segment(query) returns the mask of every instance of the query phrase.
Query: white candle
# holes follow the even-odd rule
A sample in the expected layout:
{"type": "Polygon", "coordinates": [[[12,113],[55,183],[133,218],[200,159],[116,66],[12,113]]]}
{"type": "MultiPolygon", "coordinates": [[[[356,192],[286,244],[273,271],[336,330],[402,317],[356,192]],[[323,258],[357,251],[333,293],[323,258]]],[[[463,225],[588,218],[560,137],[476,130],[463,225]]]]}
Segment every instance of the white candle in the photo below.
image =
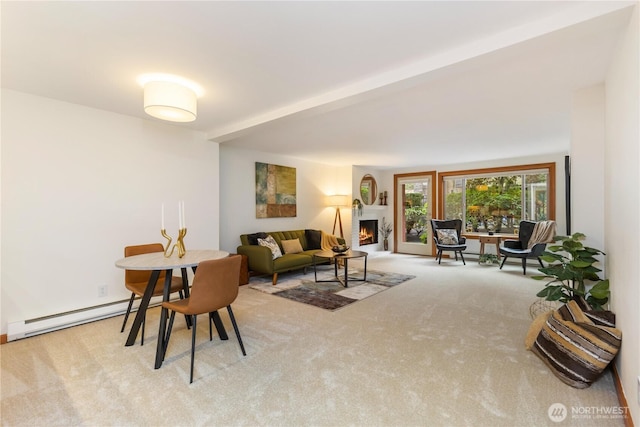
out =
{"type": "Polygon", "coordinates": [[[186,225],[185,208],[184,201],[182,201],[182,206],[181,204],[182,210],[181,208],[182,215],[183,227],[181,228],[186,229],[186,225]]]}
{"type": "Polygon", "coordinates": [[[165,230],[164,206],[164,202],[161,206],[161,229],[164,230],[165,230]]]}
{"type": "Polygon", "coordinates": [[[179,202],[178,205],[179,223],[179,229],[182,229],[182,217],[181,202],[179,202]]]}

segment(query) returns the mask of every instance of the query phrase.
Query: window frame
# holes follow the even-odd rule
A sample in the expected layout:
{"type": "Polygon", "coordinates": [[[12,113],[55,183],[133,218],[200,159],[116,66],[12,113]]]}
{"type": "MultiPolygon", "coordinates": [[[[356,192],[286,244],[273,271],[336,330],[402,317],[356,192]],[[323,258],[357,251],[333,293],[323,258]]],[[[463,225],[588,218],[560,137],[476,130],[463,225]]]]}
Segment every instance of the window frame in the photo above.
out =
{"type": "Polygon", "coordinates": [[[476,177],[479,175],[504,174],[508,173],[521,174],[530,171],[548,170],[548,220],[556,220],[556,165],[553,161],[548,163],[540,163],[486,168],[439,172],[437,178],[437,212],[438,218],[444,218],[444,179],[461,178],[466,179],[476,177]]]}

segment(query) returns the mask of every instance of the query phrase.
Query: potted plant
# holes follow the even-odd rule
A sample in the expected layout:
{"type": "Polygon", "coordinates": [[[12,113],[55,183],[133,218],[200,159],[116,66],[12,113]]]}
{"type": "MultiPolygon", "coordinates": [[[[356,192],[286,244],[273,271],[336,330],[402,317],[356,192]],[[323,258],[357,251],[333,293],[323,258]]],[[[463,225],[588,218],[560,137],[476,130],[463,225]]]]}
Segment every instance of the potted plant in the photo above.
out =
{"type": "Polygon", "coordinates": [[[593,265],[599,261],[594,256],[606,254],[600,250],[585,246],[581,242],[587,237],[581,233],[575,233],[571,236],[554,236],[554,241],[561,244],[549,246],[541,257],[542,260],[551,263],[546,267],[538,268],[544,275],[531,276],[537,280],[549,280],[541,291],[536,295],[549,301],[559,301],[564,303],[583,297],[594,310],[603,310],[603,306],[608,302],[610,294],[608,279],[602,280],[598,274],[601,270],[593,265]],[[588,288],[589,282],[596,282],[588,288]]]}
{"type": "Polygon", "coordinates": [[[361,201],[357,198],[353,200],[352,205],[352,213],[353,215],[357,214],[357,216],[362,216],[363,209],[363,205],[361,201]]]}
{"type": "Polygon", "coordinates": [[[497,256],[498,255],[489,253],[490,254],[480,254],[478,261],[480,265],[495,265],[499,264],[499,261],[497,256]]]}
{"type": "Polygon", "coordinates": [[[383,238],[383,242],[384,250],[388,250],[388,239],[392,232],[392,228],[391,224],[386,222],[385,217],[383,217],[379,231],[383,238]]]}

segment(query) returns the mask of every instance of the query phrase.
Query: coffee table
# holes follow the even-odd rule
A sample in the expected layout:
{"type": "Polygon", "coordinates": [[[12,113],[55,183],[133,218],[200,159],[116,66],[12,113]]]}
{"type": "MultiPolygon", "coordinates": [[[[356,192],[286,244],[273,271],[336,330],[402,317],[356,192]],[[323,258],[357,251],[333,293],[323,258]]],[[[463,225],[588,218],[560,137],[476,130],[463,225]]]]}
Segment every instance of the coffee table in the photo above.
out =
{"type": "Polygon", "coordinates": [[[367,257],[368,253],[363,251],[357,251],[349,250],[343,253],[339,253],[331,251],[321,251],[314,254],[313,256],[314,274],[315,282],[339,282],[346,288],[348,285],[349,281],[366,281],[367,257]],[[317,271],[316,267],[317,263],[317,258],[321,258],[333,260],[334,264],[334,279],[324,280],[317,280],[317,271]],[[364,275],[362,279],[349,279],[348,272],[348,259],[364,258],[364,275]],[[338,272],[338,261],[344,261],[344,277],[341,277],[338,272]]]}

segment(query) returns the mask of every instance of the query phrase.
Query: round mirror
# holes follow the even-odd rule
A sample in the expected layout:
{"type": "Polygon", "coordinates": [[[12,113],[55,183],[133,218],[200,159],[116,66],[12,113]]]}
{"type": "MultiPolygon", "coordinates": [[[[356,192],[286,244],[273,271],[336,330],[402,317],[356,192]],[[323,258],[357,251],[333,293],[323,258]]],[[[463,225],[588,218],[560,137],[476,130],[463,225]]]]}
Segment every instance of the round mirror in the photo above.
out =
{"type": "Polygon", "coordinates": [[[371,174],[366,174],[362,179],[360,185],[360,193],[362,200],[363,204],[368,205],[373,205],[376,199],[377,193],[377,186],[375,178],[371,174]]]}

